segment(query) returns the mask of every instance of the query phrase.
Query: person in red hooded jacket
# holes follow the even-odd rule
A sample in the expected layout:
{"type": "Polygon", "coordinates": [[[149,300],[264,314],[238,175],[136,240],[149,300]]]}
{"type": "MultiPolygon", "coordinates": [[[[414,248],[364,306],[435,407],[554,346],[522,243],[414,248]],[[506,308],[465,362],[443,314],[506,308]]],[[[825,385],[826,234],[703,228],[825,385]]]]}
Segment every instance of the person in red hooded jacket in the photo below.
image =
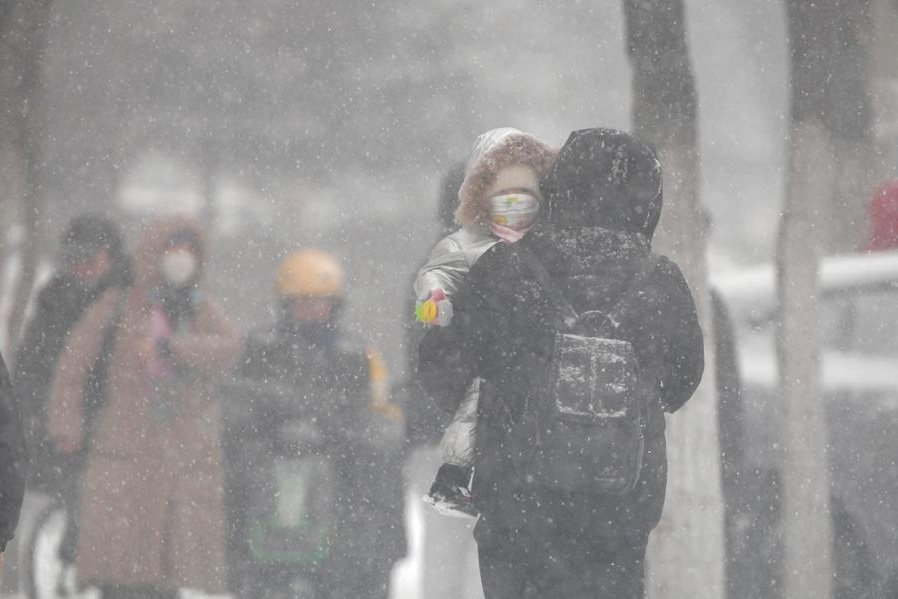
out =
{"type": "Polygon", "coordinates": [[[870,201],[868,208],[870,223],[870,236],[864,251],[871,252],[898,249],[898,179],[892,179],[880,186],[874,193],[870,201]]]}

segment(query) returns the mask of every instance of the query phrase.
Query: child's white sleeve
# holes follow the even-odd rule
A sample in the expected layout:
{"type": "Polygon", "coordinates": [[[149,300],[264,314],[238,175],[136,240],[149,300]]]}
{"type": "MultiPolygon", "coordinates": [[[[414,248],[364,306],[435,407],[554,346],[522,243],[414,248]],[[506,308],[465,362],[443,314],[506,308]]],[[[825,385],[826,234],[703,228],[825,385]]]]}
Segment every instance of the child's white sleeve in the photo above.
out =
{"type": "Polygon", "coordinates": [[[419,271],[415,280],[414,286],[416,297],[420,300],[426,299],[430,292],[436,289],[442,289],[449,299],[456,293],[461,282],[468,273],[470,269],[466,253],[459,243],[449,235],[439,241],[433,249],[427,262],[419,271]]]}

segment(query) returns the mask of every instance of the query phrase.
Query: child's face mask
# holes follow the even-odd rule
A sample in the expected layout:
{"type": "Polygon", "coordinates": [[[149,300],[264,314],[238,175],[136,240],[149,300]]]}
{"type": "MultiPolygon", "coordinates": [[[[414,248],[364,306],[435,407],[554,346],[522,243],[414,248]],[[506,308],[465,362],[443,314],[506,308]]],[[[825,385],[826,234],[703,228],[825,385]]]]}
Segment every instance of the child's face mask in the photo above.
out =
{"type": "Polygon", "coordinates": [[[503,193],[490,198],[489,203],[491,221],[518,231],[526,229],[533,225],[539,213],[539,200],[534,194],[527,192],[516,192],[512,193],[503,193]]]}

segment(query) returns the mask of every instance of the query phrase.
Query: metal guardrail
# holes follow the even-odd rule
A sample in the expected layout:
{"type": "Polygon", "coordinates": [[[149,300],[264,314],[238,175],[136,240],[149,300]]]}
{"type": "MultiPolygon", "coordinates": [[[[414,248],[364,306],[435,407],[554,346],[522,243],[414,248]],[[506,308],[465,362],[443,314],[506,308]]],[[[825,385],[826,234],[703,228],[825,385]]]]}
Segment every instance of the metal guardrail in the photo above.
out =
{"type": "MultiPolygon", "coordinates": [[[[834,297],[888,289],[898,289],[898,251],[838,255],[822,258],[820,265],[820,292],[825,297],[834,297]]],[[[712,285],[724,298],[734,318],[743,321],[763,321],[773,316],[776,306],[776,272],[773,264],[766,264],[744,269],[714,274],[711,278],[712,285]]]]}

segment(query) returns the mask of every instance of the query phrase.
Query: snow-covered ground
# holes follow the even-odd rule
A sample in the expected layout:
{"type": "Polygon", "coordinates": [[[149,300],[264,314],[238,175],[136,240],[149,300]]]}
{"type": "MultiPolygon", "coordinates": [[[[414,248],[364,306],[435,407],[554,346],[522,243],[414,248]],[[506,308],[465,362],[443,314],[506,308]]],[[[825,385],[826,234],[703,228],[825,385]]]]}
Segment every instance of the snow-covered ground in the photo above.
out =
{"type": "Polygon", "coordinates": [[[422,510],[426,508],[416,491],[408,492],[406,500],[406,521],[409,549],[407,557],[398,563],[393,571],[391,587],[391,599],[427,599],[421,596],[419,574],[421,562],[421,549],[423,541],[422,526],[422,510]]]}
{"type": "MultiPolygon", "coordinates": [[[[898,250],[885,252],[848,254],[827,257],[822,260],[819,273],[820,289],[824,298],[898,286],[898,250]]],[[[772,315],[776,304],[776,273],[773,264],[763,264],[754,267],[724,271],[712,275],[712,284],[723,296],[729,308],[737,320],[750,318],[755,320],[772,315]]]]}
{"type": "MultiPolygon", "coordinates": [[[[406,500],[406,522],[408,534],[409,550],[407,557],[397,563],[392,574],[391,589],[391,599],[424,599],[420,591],[420,582],[419,571],[421,563],[421,552],[423,540],[422,529],[422,510],[426,508],[420,498],[418,490],[408,492],[406,500]]],[[[49,526],[46,541],[43,545],[46,551],[55,551],[62,531],[49,526]]],[[[223,599],[218,596],[213,596],[191,590],[184,590],[181,599],[223,599]]],[[[77,599],[100,599],[98,591],[89,589],[77,596],[77,599]]],[[[24,595],[18,594],[0,593],[0,599],[24,599],[24,595]]],[[[47,578],[55,578],[55,573],[48,573],[47,578]]],[[[56,584],[49,580],[43,580],[49,585],[56,584]]],[[[11,568],[12,564],[6,563],[5,568],[11,568]]]]}

